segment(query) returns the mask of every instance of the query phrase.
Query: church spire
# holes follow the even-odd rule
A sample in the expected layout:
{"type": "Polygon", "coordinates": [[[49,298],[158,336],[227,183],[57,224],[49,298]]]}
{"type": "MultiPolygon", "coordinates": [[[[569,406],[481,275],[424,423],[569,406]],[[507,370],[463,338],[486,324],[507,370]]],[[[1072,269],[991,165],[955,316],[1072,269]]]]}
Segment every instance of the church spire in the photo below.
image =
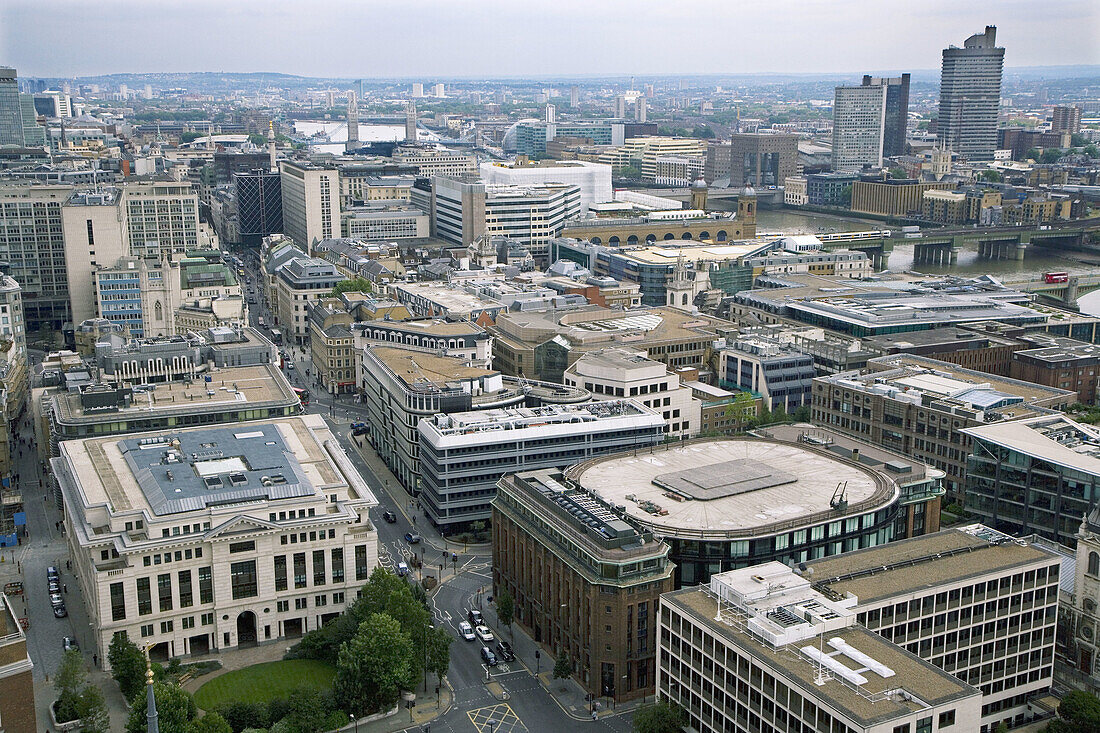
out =
{"type": "Polygon", "coordinates": [[[146,674],[147,696],[147,733],[160,733],[159,728],[159,721],[154,690],[154,673],[151,667],[151,662],[149,656],[149,648],[146,647],[145,652],[147,668],[146,674]]]}

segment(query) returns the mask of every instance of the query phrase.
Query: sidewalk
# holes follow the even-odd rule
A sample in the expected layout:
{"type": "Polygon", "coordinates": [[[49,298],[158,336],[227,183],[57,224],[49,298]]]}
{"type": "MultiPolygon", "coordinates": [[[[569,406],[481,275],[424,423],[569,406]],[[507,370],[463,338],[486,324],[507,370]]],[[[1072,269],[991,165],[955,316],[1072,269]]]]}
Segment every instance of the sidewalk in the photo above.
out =
{"type": "MultiPolygon", "coordinates": [[[[487,623],[499,639],[510,641],[518,663],[522,664],[533,675],[537,674],[538,681],[549,696],[553,698],[566,714],[577,720],[591,720],[592,703],[588,699],[588,694],[576,679],[561,680],[552,678],[556,656],[544,646],[535,643],[515,622],[509,631],[502,627],[496,613],[495,604],[485,603],[481,608],[487,623]],[[535,659],[536,649],[540,652],[541,658],[535,659]]],[[[602,718],[633,711],[644,702],[640,699],[618,704],[606,697],[601,697],[596,700],[598,718],[602,718]]],[[[491,594],[491,585],[487,585],[484,592],[491,594]]]]}

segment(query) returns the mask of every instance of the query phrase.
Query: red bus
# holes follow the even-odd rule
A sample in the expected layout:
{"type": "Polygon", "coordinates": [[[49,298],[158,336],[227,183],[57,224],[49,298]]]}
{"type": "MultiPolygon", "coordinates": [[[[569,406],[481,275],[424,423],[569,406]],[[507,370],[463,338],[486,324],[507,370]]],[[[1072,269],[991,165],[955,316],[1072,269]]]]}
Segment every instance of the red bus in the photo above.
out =
{"type": "Polygon", "coordinates": [[[1069,272],[1043,272],[1043,278],[1046,283],[1063,283],[1068,282],[1069,276],[1069,272]]]}
{"type": "Polygon", "coordinates": [[[304,407],[308,406],[310,402],[310,394],[307,390],[295,387],[293,389],[295,393],[298,397],[301,405],[304,407]]]}

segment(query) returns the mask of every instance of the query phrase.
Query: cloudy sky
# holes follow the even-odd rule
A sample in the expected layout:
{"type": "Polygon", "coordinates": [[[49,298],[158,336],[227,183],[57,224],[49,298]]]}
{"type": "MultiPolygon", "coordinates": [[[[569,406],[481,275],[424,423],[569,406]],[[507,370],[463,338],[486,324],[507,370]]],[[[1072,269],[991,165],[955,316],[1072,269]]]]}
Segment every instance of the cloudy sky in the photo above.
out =
{"type": "Polygon", "coordinates": [[[1095,0],[695,0],[186,0],[0,0],[0,65],[17,66],[21,76],[76,76],[123,72],[200,71],[271,71],[313,76],[374,77],[453,77],[790,72],[855,72],[938,68],[941,49],[995,23],[1008,66],[1100,64],[1100,3],[1095,0]]]}

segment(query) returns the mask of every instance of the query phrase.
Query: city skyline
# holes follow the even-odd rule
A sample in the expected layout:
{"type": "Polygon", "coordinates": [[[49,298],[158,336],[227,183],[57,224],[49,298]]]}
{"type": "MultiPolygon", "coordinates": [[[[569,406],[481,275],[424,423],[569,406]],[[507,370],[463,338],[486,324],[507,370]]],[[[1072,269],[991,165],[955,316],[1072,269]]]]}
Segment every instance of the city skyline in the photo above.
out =
{"type": "Polygon", "coordinates": [[[1100,64],[1100,48],[1093,42],[1100,27],[1100,10],[1084,0],[1061,3],[1056,14],[1044,6],[1026,2],[954,4],[939,0],[916,7],[898,7],[886,17],[879,4],[802,2],[738,8],[714,2],[686,4],[630,4],[616,0],[593,7],[572,2],[513,6],[502,2],[443,4],[430,0],[415,7],[386,2],[363,6],[339,1],[312,3],[307,14],[301,5],[278,0],[239,3],[229,7],[205,1],[183,6],[151,6],[120,0],[93,7],[60,0],[33,3],[17,2],[0,11],[0,61],[19,68],[23,76],[84,76],[117,73],[160,73],[199,71],[288,73],[322,77],[407,78],[436,75],[445,68],[447,78],[555,75],[828,73],[934,69],[942,49],[989,25],[998,25],[1008,67],[1085,65],[1100,64]],[[771,29],[767,32],[730,34],[738,28],[771,29]],[[659,49],[645,53],[623,53],[629,47],[659,49]],[[403,28],[408,32],[371,33],[374,29],[403,28]],[[906,28],[903,44],[890,29],[906,28]],[[739,39],[736,51],[727,51],[730,37],[739,39]],[[131,39],[124,43],[103,42],[112,38],[131,39]],[[60,12],[69,22],[56,24],[60,12]]]}

